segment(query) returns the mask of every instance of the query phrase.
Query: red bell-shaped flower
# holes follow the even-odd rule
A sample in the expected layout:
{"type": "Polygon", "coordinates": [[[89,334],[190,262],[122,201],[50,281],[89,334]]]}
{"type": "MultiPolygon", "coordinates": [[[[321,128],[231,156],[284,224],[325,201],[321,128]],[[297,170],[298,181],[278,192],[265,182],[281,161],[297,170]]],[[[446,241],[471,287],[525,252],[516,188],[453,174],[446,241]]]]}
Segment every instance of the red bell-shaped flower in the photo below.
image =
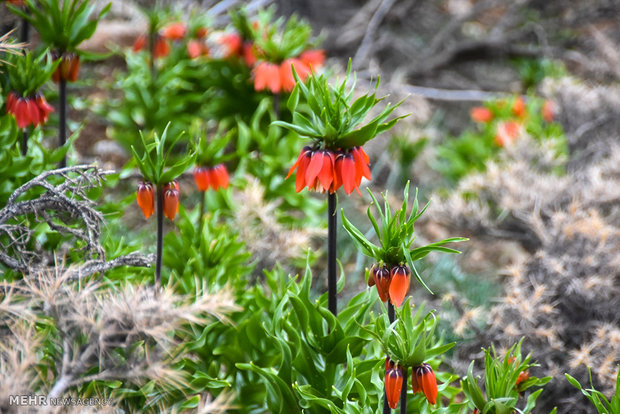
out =
{"type": "Polygon", "coordinates": [[[379,296],[382,302],[386,302],[389,297],[389,290],[391,278],[391,273],[387,266],[383,265],[375,265],[371,270],[371,277],[373,277],[379,296]]]}
{"type": "Polygon", "coordinates": [[[154,190],[153,185],[149,182],[142,182],[142,181],[138,184],[137,197],[137,202],[143,213],[146,219],[147,219],[153,214],[154,210],[154,190]]]}
{"type": "Polygon", "coordinates": [[[253,72],[254,76],[254,87],[256,91],[262,91],[267,89],[276,94],[281,91],[281,82],[279,66],[273,63],[267,62],[260,62],[255,68],[253,72]]]}
{"type": "Polygon", "coordinates": [[[397,307],[401,305],[410,288],[410,278],[411,272],[408,266],[401,263],[400,265],[392,267],[391,272],[391,279],[389,287],[389,296],[392,304],[397,307]]]}
{"type": "Polygon", "coordinates": [[[175,181],[168,183],[163,187],[163,213],[168,219],[173,220],[178,212],[179,202],[179,190],[178,183],[175,181]]]}
{"type": "Polygon", "coordinates": [[[426,362],[421,365],[413,368],[412,373],[412,387],[414,394],[421,391],[423,393],[430,404],[436,404],[438,394],[436,378],[431,366],[426,362]]]}
{"type": "Polygon", "coordinates": [[[397,406],[400,398],[401,390],[403,382],[403,375],[400,366],[391,361],[385,363],[389,367],[386,369],[384,381],[386,396],[390,408],[395,409],[397,406]]]}

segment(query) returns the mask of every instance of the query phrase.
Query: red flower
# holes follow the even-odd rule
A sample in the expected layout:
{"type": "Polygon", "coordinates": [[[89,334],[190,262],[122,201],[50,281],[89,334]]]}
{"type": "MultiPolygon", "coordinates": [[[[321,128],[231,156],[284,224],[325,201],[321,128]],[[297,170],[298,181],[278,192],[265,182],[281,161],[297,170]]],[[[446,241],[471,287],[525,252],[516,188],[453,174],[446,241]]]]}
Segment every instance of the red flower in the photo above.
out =
{"type": "Polygon", "coordinates": [[[471,119],[475,122],[482,123],[486,123],[492,120],[493,118],[493,114],[488,108],[482,107],[475,107],[471,109],[470,114],[471,119]]]}
{"type": "Polygon", "coordinates": [[[37,93],[36,97],[35,98],[37,105],[41,113],[41,123],[45,123],[48,121],[49,115],[50,113],[54,111],[54,108],[47,102],[45,98],[41,93],[37,93]]]}
{"type": "Polygon", "coordinates": [[[521,383],[526,381],[529,379],[530,375],[528,370],[521,372],[518,377],[515,384],[517,386],[521,383]]]}
{"type": "Polygon", "coordinates": [[[438,392],[436,378],[431,366],[426,362],[421,365],[413,368],[412,373],[412,387],[414,394],[422,391],[430,404],[436,404],[438,392]]]}
{"type": "Polygon", "coordinates": [[[296,191],[300,192],[304,187],[314,190],[333,193],[343,186],[346,193],[350,194],[354,189],[358,189],[363,177],[370,179],[371,175],[368,164],[369,158],[361,147],[355,147],[349,150],[335,152],[331,150],[312,149],[311,147],[304,147],[295,163],[288,172],[287,179],[297,168],[296,185],[296,191]]]}
{"type": "Polygon", "coordinates": [[[275,94],[279,93],[281,89],[281,80],[279,66],[273,63],[262,61],[254,69],[254,87],[256,91],[260,91],[268,89],[275,94]]]}
{"type": "Polygon", "coordinates": [[[309,67],[315,69],[323,65],[325,60],[325,50],[309,50],[301,53],[299,59],[309,67]]]}
{"type": "Polygon", "coordinates": [[[208,29],[205,27],[199,27],[195,32],[195,37],[199,39],[200,39],[204,38],[207,34],[208,33],[208,29]]]}
{"type": "Polygon", "coordinates": [[[154,190],[153,185],[149,182],[145,182],[141,181],[138,186],[137,195],[137,202],[143,213],[146,219],[147,219],[153,214],[154,210],[154,190]]]}
{"type": "Polygon", "coordinates": [[[24,129],[31,124],[35,127],[48,121],[49,114],[53,109],[41,94],[37,93],[34,97],[24,98],[18,95],[14,92],[10,92],[7,97],[6,108],[7,106],[7,113],[12,114],[15,118],[20,129],[24,129]]]}
{"type": "Polygon", "coordinates": [[[513,104],[512,111],[517,117],[521,117],[525,116],[526,112],[526,106],[524,101],[522,97],[520,96],[518,97],[517,97],[513,104]]]}
{"type": "Polygon", "coordinates": [[[310,67],[303,62],[299,59],[295,58],[291,58],[283,61],[280,66],[280,78],[282,90],[285,92],[291,92],[293,89],[296,83],[292,70],[291,66],[294,68],[301,81],[303,82],[311,72],[310,67]]]}
{"type": "Polygon", "coordinates": [[[199,191],[205,191],[210,188],[217,190],[220,188],[227,188],[229,184],[229,176],[226,168],[223,164],[219,164],[214,167],[203,167],[197,166],[194,171],[194,180],[199,191]]]}
{"type": "Polygon", "coordinates": [[[402,372],[400,366],[391,361],[386,362],[387,368],[385,374],[385,380],[384,378],[386,396],[390,408],[394,409],[397,407],[400,397],[401,390],[403,381],[403,377],[402,372]]]}
{"type": "Polygon", "coordinates": [[[62,79],[71,82],[75,82],[78,76],[80,65],[80,56],[74,53],[66,53],[56,58],[60,59],[60,63],[52,75],[52,80],[57,83],[62,79]]]}
{"type": "Polygon", "coordinates": [[[243,51],[242,49],[243,58],[245,62],[248,67],[253,67],[256,63],[257,59],[256,54],[255,47],[251,42],[247,42],[243,44],[243,51]]]}
{"type": "Polygon", "coordinates": [[[373,279],[377,289],[377,291],[382,302],[386,302],[389,297],[389,288],[391,279],[391,275],[389,270],[387,266],[374,265],[371,271],[371,276],[373,279]]]}
{"type": "Polygon", "coordinates": [[[188,56],[192,59],[196,58],[200,56],[208,56],[209,50],[205,44],[199,40],[194,39],[190,39],[187,43],[187,48],[188,56]]]}
{"type": "Polygon", "coordinates": [[[514,121],[505,121],[497,124],[497,130],[496,134],[495,141],[498,146],[503,147],[509,145],[517,139],[521,131],[521,126],[518,122],[514,121]]]}
{"type": "MultiPolygon", "coordinates": [[[[155,58],[164,57],[168,55],[170,51],[170,47],[165,39],[156,33],[155,38],[155,43],[153,47],[153,54],[155,58]]],[[[147,35],[140,35],[136,40],[133,46],[132,51],[137,52],[145,48],[147,44],[147,35]]]]}
{"type": "Polygon", "coordinates": [[[178,198],[179,196],[179,187],[177,182],[173,181],[164,185],[163,190],[163,198],[164,196],[163,205],[163,213],[168,219],[173,220],[178,212],[179,202],[178,198]]]}
{"type": "Polygon", "coordinates": [[[552,122],[554,118],[555,109],[555,105],[553,101],[549,100],[545,100],[542,107],[542,113],[543,119],[547,122],[552,122]]]}
{"type": "Polygon", "coordinates": [[[176,22],[168,25],[164,27],[161,31],[161,36],[166,39],[171,40],[182,40],[185,36],[187,32],[186,26],[181,22],[176,22]]]}
{"type": "Polygon", "coordinates": [[[391,301],[394,306],[399,307],[402,303],[410,288],[410,278],[411,272],[408,266],[402,264],[397,266],[392,267],[390,274],[391,274],[391,280],[389,286],[389,296],[391,301]]]}
{"type": "Polygon", "coordinates": [[[228,33],[230,34],[225,34],[220,37],[219,43],[223,46],[224,50],[224,57],[239,56],[241,52],[242,46],[243,41],[240,35],[236,33],[228,33]]]}

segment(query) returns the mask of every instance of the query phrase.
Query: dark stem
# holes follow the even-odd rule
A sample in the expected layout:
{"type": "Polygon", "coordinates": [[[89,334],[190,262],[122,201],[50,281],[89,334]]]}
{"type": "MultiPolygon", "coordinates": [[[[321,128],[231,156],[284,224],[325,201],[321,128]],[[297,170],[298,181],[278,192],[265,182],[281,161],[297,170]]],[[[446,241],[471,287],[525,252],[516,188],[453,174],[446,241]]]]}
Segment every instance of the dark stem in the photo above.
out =
{"type": "Polygon", "coordinates": [[[335,315],[337,315],[337,280],[336,276],[337,266],[336,260],[337,254],[337,226],[336,203],[336,193],[328,193],[328,309],[335,315]]]}
{"type": "Polygon", "coordinates": [[[27,20],[23,18],[22,17],[21,25],[20,38],[20,42],[25,43],[27,43],[29,39],[29,24],[27,20]]]}
{"type": "MultiPolygon", "coordinates": [[[[67,105],[66,86],[66,81],[61,75],[59,82],[59,127],[58,125],[59,133],[59,146],[61,147],[65,145],[66,141],[66,113],[67,105]]],[[[60,168],[66,167],[66,153],[60,162],[60,168]]]]}
{"type": "MultiPolygon", "coordinates": [[[[395,311],[394,307],[390,301],[388,301],[388,315],[390,323],[394,322],[395,318],[395,311]]],[[[383,410],[383,414],[390,414],[391,410],[388,403],[387,396],[387,395],[384,389],[384,399],[383,410]]],[[[402,404],[401,406],[401,411],[402,409],[402,404]]]]}
{"type": "Polygon", "coordinates": [[[24,157],[27,153],[28,141],[28,137],[29,135],[27,129],[24,129],[22,136],[21,148],[21,152],[24,157]]]}
{"type": "Polygon", "coordinates": [[[150,61],[149,59],[149,64],[151,75],[151,81],[153,84],[155,77],[155,60],[154,51],[155,43],[156,39],[155,38],[156,34],[155,34],[154,30],[150,30],[149,32],[148,41],[149,55],[150,61]]]}
{"type": "Polygon", "coordinates": [[[158,185],[156,190],[157,204],[157,245],[156,258],[155,281],[156,292],[160,292],[159,291],[161,284],[161,270],[162,266],[163,244],[163,216],[164,218],[163,210],[164,192],[162,186],[158,185]]]}
{"type": "Polygon", "coordinates": [[[280,119],[280,110],[281,96],[278,92],[277,94],[274,94],[273,102],[274,110],[275,115],[276,119],[280,119]]]}
{"type": "Polygon", "coordinates": [[[403,380],[400,398],[400,414],[406,414],[407,412],[407,385],[408,371],[408,367],[404,366],[403,368],[402,366],[403,380]]]}

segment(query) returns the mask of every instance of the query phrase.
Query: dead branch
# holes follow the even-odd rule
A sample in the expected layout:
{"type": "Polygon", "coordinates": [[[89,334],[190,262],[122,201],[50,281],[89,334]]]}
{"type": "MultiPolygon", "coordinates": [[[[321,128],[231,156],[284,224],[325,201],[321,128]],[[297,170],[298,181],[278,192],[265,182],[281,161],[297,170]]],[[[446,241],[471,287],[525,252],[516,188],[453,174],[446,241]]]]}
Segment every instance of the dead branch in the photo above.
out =
{"type": "Polygon", "coordinates": [[[32,237],[35,226],[39,223],[46,223],[50,229],[64,235],[68,235],[83,245],[79,250],[89,261],[71,271],[72,279],[83,277],[124,265],[145,267],[153,262],[153,258],[135,253],[109,261],[105,261],[105,253],[100,241],[101,232],[100,227],[103,220],[102,214],[94,208],[94,203],[87,195],[88,191],[101,186],[105,177],[109,172],[101,170],[93,165],[79,165],[45,172],[29,181],[17,189],[9,198],[6,205],[0,211],[0,248],[0,262],[12,269],[25,274],[44,270],[51,259],[45,252],[38,248],[32,237]],[[28,194],[42,190],[42,194],[29,198],[28,194]]]}
{"type": "Polygon", "coordinates": [[[379,25],[396,0],[382,0],[382,1],[369,22],[363,38],[353,58],[352,63],[353,68],[357,68],[360,67],[361,63],[366,60],[372,49],[372,43],[379,25]]]}

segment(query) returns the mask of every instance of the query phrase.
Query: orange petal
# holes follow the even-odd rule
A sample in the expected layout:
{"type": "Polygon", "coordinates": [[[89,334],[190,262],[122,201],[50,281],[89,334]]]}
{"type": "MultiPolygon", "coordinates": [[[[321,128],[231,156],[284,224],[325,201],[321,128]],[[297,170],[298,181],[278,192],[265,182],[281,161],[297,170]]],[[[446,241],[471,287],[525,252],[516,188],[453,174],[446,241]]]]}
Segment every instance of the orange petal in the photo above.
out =
{"type": "Polygon", "coordinates": [[[421,384],[422,390],[426,398],[430,404],[436,404],[438,392],[437,388],[437,384],[435,375],[432,369],[429,364],[424,364],[424,368],[423,373],[421,380],[421,384]]]}
{"type": "Polygon", "coordinates": [[[319,181],[324,190],[328,190],[334,178],[334,169],[333,160],[331,156],[326,152],[323,157],[323,164],[318,176],[319,181]]]}
{"type": "Polygon", "coordinates": [[[311,159],[311,154],[309,151],[304,154],[304,156],[300,162],[299,165],[296,176],[296,192],[300,192],[306,185],[306,181],[305,177],[307,169],[311,159]]]}
{"type": "Polygon", "coordinates": [[[391,280],[389,288],[389,294],[391,302],[394,306],[399,307],[402,303],[409,290],[410,286],[410,280],[409,273],[407,268],[403,266],[395,266],[391,272],[391,280]]]}
{"type": "Polygon", "coordinates": [[[323,167],[323,163],[324,155],[322,151],[317,151],[312,154],[311,159],[306,172],[305,177],[306,183],[310,186],[315,180],[323,167]]]}
{"type": "Polygon", "coordinates": [[[386,372],[385,377],[385,387],[386,395],[390,408],[395,409],[399,402],[402,385],[403,381],[403,377],[400,368],[397,366],[386,372]]]}
{"type": "Polygon", "coordinates": [[[350,194],[356,187],[356,170],[355,163],[353,158],[349,153],[343,158],[342,169],[342,180],[346,194],[350,194]]]}
{"type": "Polygon", "coordinates": [[[352,154],[353,154],[356,166],[356,173],[361,183],[361,177],[366,177],[369,181],[371,178],[371,173],[369,168],[368,163],[365,158],[360,147],[353,148],[352,154]]]}
{"type": "Polygon", "coordinates": [[[164,191],[164,202],[163,206],[164,214],[168,219],[173,220],[178,212],[179,204],[178,196],[179,192],[175,189],[169,189],[164,191]]]}

